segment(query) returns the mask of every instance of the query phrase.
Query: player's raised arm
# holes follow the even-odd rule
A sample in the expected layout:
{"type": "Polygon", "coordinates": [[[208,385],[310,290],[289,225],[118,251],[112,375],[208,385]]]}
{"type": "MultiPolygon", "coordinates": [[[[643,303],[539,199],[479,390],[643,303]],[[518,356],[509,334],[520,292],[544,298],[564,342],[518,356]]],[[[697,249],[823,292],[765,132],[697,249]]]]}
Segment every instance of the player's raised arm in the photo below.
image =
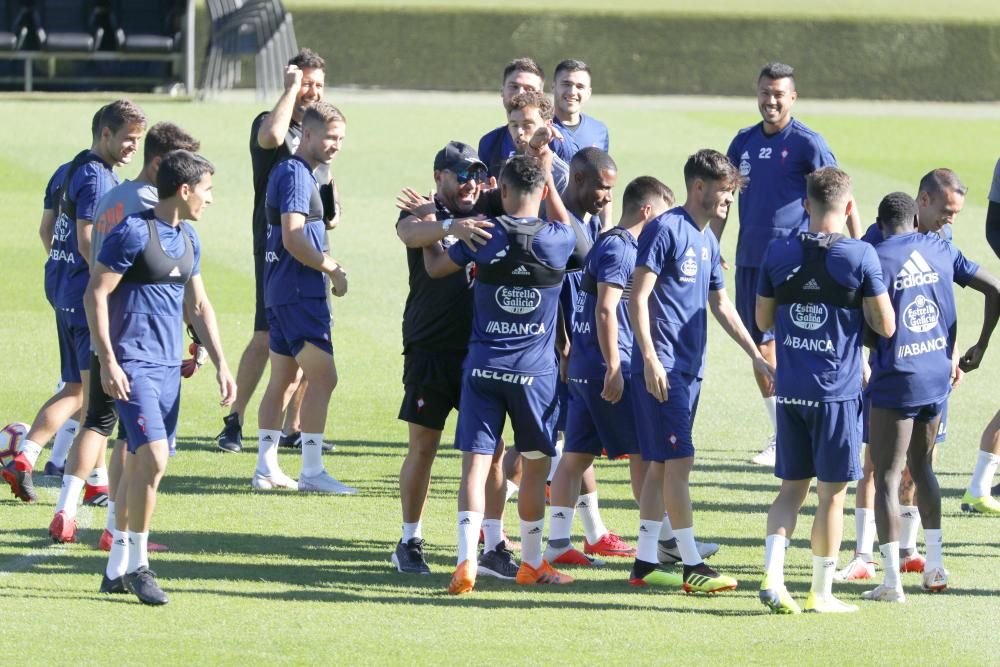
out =
{"type": "Polygon", "coordinates": [[[438,244],[426,246],[423,250],[423,254],[425,269],[428,274],[431,278],[440,278],[454,273],[462,268],[460,265],[454,262],[446,251],[438,244]]]}

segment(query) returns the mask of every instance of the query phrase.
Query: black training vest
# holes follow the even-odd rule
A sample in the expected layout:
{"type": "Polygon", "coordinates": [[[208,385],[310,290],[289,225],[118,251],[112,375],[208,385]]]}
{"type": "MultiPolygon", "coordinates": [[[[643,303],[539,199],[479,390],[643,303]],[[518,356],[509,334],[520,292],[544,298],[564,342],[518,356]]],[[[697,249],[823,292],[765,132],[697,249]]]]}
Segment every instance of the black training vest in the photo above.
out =
{"type": "Polygon", "coordinates": [[[826,256],[830,247],[844,239],[842,234],[831,234],[818,237],[805,233],[800,233],[799,239],[804,251],[803,261],[797,272],[789,279],[775,287],[775,299],[778,304],[811,303],[820,303],[850,309],[861,309],[863,300],[862,293],[857,289],[848,289],[831,277],[826,267],[826,256]]]}
{"type": "MultiPolygon", "coordinates": [[[[320,220],[324,220],[324,209],[321,195],[318,184],[315,184],[312,189],[309,205],[309,210],[306,216],[306,221],[320,220]]],[[[279,208],[266,205],[266,216],[267,224],[273,226],[281,228],[281,213],[279,208]]],[[[308,165],[300,158],[291,155],[288,160],[295,159],[301,161],[308,169],[308,165]]]]}
{"type": "Polygon", "coordinates": [[[58,219],[60,215],[65,214],[69,219],[75,223],[76,219],[76,202],[69,198],[69,185],[76,171],[82,166],[91,162],[101,162],[95,157],[87,158],[91,153],[90,149],[85,149],[77,154],[71,162],[57,191],[55,199],[55,218],[58,219]]]}
{"type": "Polygon", "coordinates": [[[480,283],[516,287],[533,287],[541,288],[561,286],[565,270],[549,266],[536,257],[531,249],[535,235],[550,223],[537,219],[530,221],[513,219],[508,216],[501,216],[494,219],[505,231],[508,239],[508,246],[505,256],[488,264],[476,263],[476,278],[480,283]]]}
{"type": "Polygon", "coordinates": [[[190,235],[182,228],[186,223],[182,222],[180,230],[185,246],[184,252],[179,258],[170,257],[163,248],[159,235],[153,210],[148,210],[137,215],[146,220],[149,232],[149,240],[141,254],[137,256],[133,264],[124,274],[122,280],[129,282],[147,284],[187,284],[193,271],[194,259],[194,250],[190,235]]]}
{"type": "MultiPolygon", "coordinates": [[[[603,233],[598,238],[598,242],[602,239],[608,236],[616,236],[634,248],[637,248],[637,239],[632,236],[628,231],[620,227],[615,227],[603,233]]],[[[586,270],[586,265],[584,272],[580,289],[584,292],[597,296],[597,282],[595,276],[586,270]]],[[[594,246],[598,245],[595,241],[594,246]]]]}

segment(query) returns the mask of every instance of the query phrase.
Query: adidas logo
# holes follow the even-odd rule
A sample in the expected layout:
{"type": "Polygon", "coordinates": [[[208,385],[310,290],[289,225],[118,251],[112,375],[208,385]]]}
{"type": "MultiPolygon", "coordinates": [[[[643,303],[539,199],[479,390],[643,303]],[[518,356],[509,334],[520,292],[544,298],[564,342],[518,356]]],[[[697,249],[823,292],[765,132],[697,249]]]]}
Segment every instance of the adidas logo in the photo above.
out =
{"type": "Polygon", "coordinates": [[[641,533],[647,533],[649,532],[647,528],[643,525],[644,526],[640,526],[639,531],[641,533]]]}
{"type": "Polygon", "coordinates": [[[181,276],[181,272],[179,271],[179,267],[175,266],[168,275],[170,277],[179,277],[181,276]]]}
{"type": "Polygon", "coordinates": [[[817,281],[811,278],[803,287],[802,289],[807,290],[820,290],[821,288],[817,281]]]}
{"type": "Polygon", "coordinates": [[[894,284],[895,289],[899,290],[917,286],[934,284],[939,282],[939,276],[917,250],[913,250],[896,277],[894,284]]]}
{"type": "Polygon", "coordinates": [[[535,527],[528,531],[529,536],[530,535],[536,535],[541,533],[541,528],[537,527],[535,527]]]}
{"type": "Polygon", "coordinates": [[[565,513],[561,512],[554,513],[551,518],[565,519],[565,513]]]}
{"type": "Polygon", "coordinates": [[[124,546],[125,544],[125,539],[123,538],[117,538],[119,539],[115,540],[115,544],[119,546],[124,546]]]}
{"type": "Polygon", "coordinates": [[[688,248],[685,253],[685,257],[695,257],[696,254],[693,248],[689,247],[688,248]]]}
{"type": "Polygon", "coordinates": [[[741,156],[741,160],[749,160],[750,157],[748,152],[744,151],[741,156]]]}
{"type": "Polygon", "coordinates": [[[459,522],[459,526],[470,525],[472,521],[468,518],[464,518],[460,521],[459,522]]]}
{"type": "Polygon", "coordinates": [[[526,276],[531,274],[523,265],[519,265],[517,268],[512,271],[512,275],[517,275],[526,276]]]}
{"type": "Polygon", "coordinates": [[[588,503],[584,500],[580,500],[576,506],[578,508],[584,508],[588,507],[588,503]]]}
{"type": "Polygon", "coordinates": [[[272,436],[268,435],[266,435],[262,438],[262,442],[273,442],[273,440],[272,436]]]}

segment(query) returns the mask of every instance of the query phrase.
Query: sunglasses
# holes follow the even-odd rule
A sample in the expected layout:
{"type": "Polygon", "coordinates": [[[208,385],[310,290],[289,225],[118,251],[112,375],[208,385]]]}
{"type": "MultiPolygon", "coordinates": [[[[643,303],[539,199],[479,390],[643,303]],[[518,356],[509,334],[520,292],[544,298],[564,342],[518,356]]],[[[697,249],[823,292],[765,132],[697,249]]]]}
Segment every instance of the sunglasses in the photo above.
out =
{"type": "Polygon", "coordinates": [[[486,168],[481,165],[472,165],[460,171],[453,171],[456,177],[457,182],[461,185],[465,184],[470,180],[474,180],[478,183],[483,183],[487,181],[488,177],[488,172],[486,168]]]}

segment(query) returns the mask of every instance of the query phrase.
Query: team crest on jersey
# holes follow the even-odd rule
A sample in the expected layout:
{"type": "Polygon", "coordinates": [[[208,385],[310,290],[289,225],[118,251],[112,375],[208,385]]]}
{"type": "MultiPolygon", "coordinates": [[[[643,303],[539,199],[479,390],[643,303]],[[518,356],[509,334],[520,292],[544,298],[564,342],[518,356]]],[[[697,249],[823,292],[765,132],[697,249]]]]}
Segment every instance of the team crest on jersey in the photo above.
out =
{"type": "Polygon", "coordinates": [[[684,254],[684,257],[681,263],[680,268],[681,273],[689,278],[693,278],[697,274],[698,266],[696,259],[697,255],[692,247],[688,247],[684,254]]]}
{"type": "Polygon", "coordinates": [[[510,314],[521,315],[533,312],[540,306],[542,298],[539,289],[527,287],[515,287],[501,286],[496,291],[495,298],[499,307],[510,314]]]}
{"type": "Polygon", "coordinates": [[[750,157],[748,152],[744,152],[741,156],[739,165],[739,169],[741,176],[745,177],[749,176],[751,169],[750,157]]]}
{"type": "Polygon", "coordinates": [[[934,328],[938,323],[940,311],[936,303],[923,295],[918,295],[914,301],[907,305],[903,312],[903,321],[907,329],[916,333],[924,333],[934,328]]]}
{"type": "Polygon", "coordinates": [[[797,303],[790,306],[790,314],[793,324],[799,328],[812,331],[818,329],[824,325],[828,318],[828,311],[826,305],[821,303],[797,303]]]}
{"type": "Polygon", "coordinates": [[[61,214],[58,218],[56,222],[53,234],[54,239],[59,242],[66,242],[71,232],[71,222],[65,214],[61,214]]]}

